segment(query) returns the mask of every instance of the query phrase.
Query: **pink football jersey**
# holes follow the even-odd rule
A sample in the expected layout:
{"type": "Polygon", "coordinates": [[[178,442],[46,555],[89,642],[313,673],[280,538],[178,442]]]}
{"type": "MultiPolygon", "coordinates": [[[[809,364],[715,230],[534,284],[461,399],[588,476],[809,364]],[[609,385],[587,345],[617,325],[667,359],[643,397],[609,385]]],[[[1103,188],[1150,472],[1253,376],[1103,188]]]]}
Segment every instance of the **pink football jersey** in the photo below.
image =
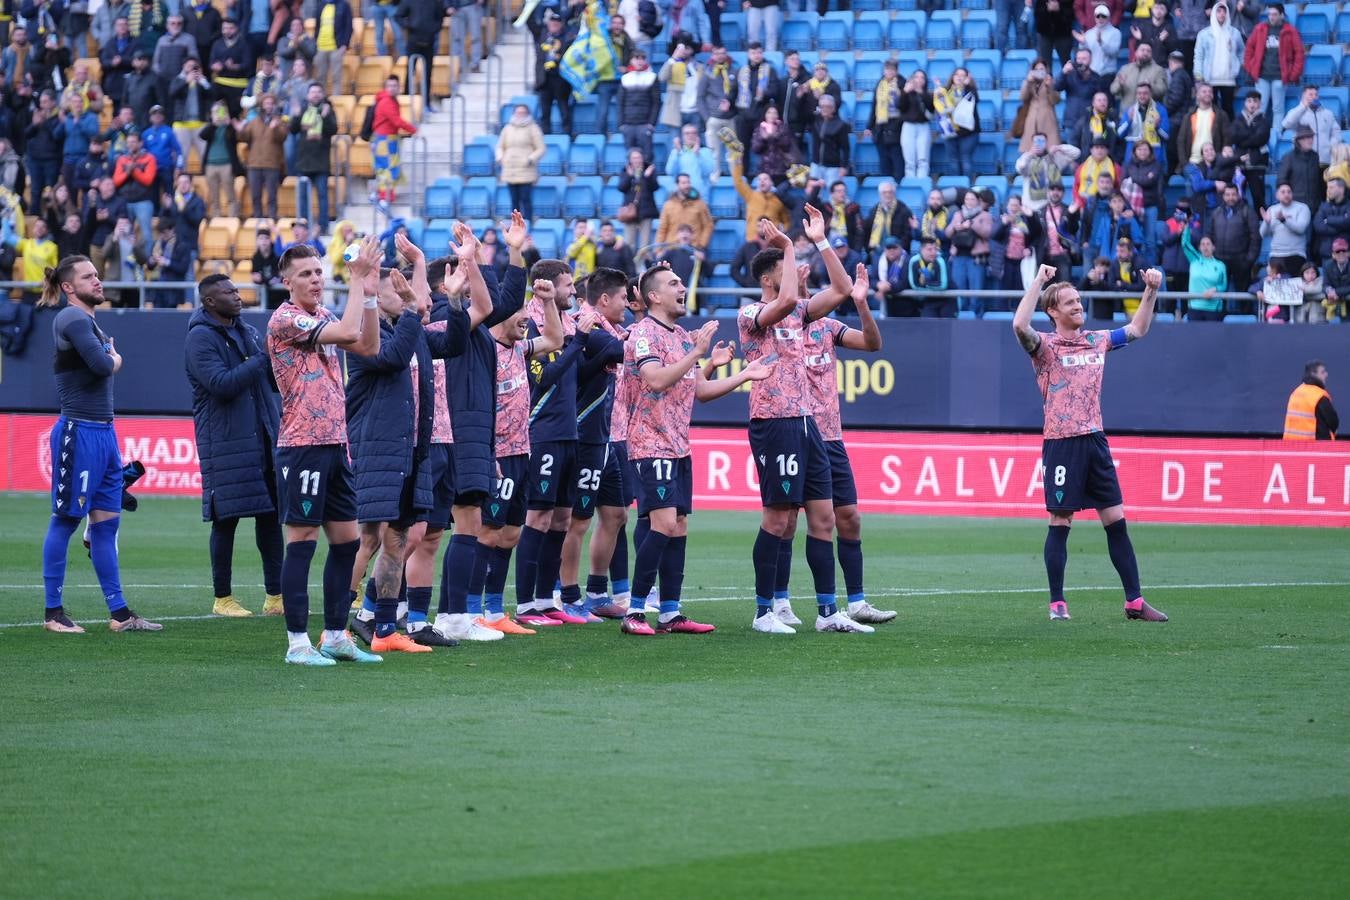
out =
{"type": "Polygon", "coordinates": [[[645,384],[640,373],[644,365],[668,366],[682,360],[695,347],[691,335],[679,325],[668,326],[649,316],[633,328],[625,345],[624,367],[630,382],[630,410],[627,433],[629,459],[673,459],[688,456],[690,452],[689,433],[697,380],[697,366],[692,366],[687,374],[665,391],[654,391],[645,384]]]}
{"type": "Polygon", "coordinates": [[[1114,348],[1110,331],[1082,331],[1075,338],[1063,338],[1056,332],[1042,333],[1040,345],[1032,356],[1033,365],[1044,402],[1044,437],[1050,439],[1064,438],[1102,431],[1100,397],[1107,353],[1114,348]]]}
{"type": "Polygon", "coordinates": [[[803,344],[807,303],[800,300],[793,312],[771,327],[765,328],[759,325],[758,318],[765,304],[759,301],[743,308],[738,318],[739,335],[745,359],[749,362],[762,359],[766,362],[775,362],[773,374],[765,380],[752,382],[749,401],[750,419],[798,418],[812,414],[807,394],[807,375],[805,369],[803,344]]]}
{"type": "Polygon", "coordinates": [[[343,444],[347,442],[344,381],[336,345],[317,343],[323,329],[338,319],[332,312],[321,306],[310,312],[288,300],[273,313],[267,328],[268,351],[282,402],[281,425],[277,446],[310,446],[343,444]]]}
{"type": "Polygon", "coordinates": [[[843,322],[832,318],[823,318],[807,324],[804,340],[804,361],[807,378],[808,397],[817,426],[824,441],[841,441],[842,433],[835,348],[837,339],[849,328],[843,322]]]}
{"type": "Polygon", "coordinates": [[[496,408],[494,452],[497,457],[530,454],[529,420],[530,400],[525,353],[527,342],[519,341],[509,347],[497,342],[496,389],[496,408]]]}

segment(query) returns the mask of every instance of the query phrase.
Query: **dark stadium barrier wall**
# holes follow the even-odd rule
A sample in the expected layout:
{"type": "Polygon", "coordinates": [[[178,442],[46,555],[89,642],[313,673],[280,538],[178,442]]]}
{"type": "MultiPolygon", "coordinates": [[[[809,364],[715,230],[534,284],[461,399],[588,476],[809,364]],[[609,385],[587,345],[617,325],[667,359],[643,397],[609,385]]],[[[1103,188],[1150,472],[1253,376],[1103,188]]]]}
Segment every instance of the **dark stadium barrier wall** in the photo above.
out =
{"type": "MultiPolygon", "coordinates": [[[[1350,527],[1350,456],[1334,443],[1296,443],[1273,440],[1116,436],[1111,443],[1130,517],[1133,521],[1220,524],[1350,527]]],[[[846,435],[863,509],[871,513],[1029,518],[1044,518],[1040,437],[1032,435],[854,431],[846,435]]],[[[136,494],[197,495],[201,484],[191,419],[126,417],[117,424],[124,460],[138,459],[147,467],[136,494]]],[[[696,507],[700,509],[754,510],[760,507],[755,468],[742,428],[695,428],[692,436],[696,507]]],[[[41,491],[50,490],[50,458],[47,437],[56,417],[48,415],[0,415],[0,437],[6,450],[0,457],[0,490],[41,491]]]]}
{"type": "MultiPolygon", "coordinates": [[[[1280,433],[1288,394],[1299,382],[1305,360],[1321,357],[1330,369],[1333,396],[1339,383],[1350,383],[1350,331],[1335,325],[1288,326],[1181,324],[1159,321],[1143,341],[1111,355],[1103,400],[1108,433],[1267,435],[1280,433]]],[[[913,320],[881,321],[884,349],[877,354],[842,352],[838,369],[844,424],[853,427],[1039,431],[1042,407],[1030,364],[1005,321],[913,320]]],[[[125,361],[116,384],[117,409],[124,414],[188,414],[192,408],[181,353],[189,314],[177,311],[108,311],[99,312],[99,325],[115,338],[125,361]]],[[[26,355],[0,360],[0,411],[53,413],[58,407],[51,371],[50,311],[40,311],[26,355]]],[[[747,392],[741,390],[724,399],[695,407],[697,424],[740,425],[747,420],[747,392]]],[[[736,340],[736,321],[722,320],[719,339],[736,340]]],[[[260,331],[265,329],[267,312],[245,314],[260,331]]]]}

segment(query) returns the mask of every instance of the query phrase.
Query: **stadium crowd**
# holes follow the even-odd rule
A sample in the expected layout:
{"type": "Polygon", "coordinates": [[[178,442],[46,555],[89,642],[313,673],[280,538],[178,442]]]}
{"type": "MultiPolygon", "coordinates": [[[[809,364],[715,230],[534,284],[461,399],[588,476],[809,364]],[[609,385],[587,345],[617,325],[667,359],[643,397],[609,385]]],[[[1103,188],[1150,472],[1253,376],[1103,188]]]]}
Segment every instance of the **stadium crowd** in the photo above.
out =
{"type": "MultiPolygon", "coordinates": [[[[1319,92],[1339,79],[1339,72],[1288,22],[1283,5],[1231,0],[1186,3],[988,2],[890,4],[898,9],[962,9],[949,19],[873,11],[882,4],[856,3],[857,14],[832,12],[849,4],[748,3],[734,41],[723,38],[724,3],[653,4],[628,1],[611,5],[606,31],[617,65],[594,85],[596,123],[615,122],[629,156],[616,183],[623,203],[598,224],[576,221],[564,246],[580,275],[602,255],[613,265],[646,248],[690,279],[697,265],[730,263],[727,276],[704,277],[704,284],[750,286],[756,222],[762,215],[788,228],[809,204],[826,214],[834,253],[872,266],[873,307],[888,316],[1008,313],[1009,302],[922,293],[993,288],[1020,291],[1044,260],[1087,290],[1131,293],[1151,264],[1165,269],[1168,290],[1191,293],[1190,300],[1164,306],[1197,322],[1235,314],[1314,323],[1343,317],[1350,264],[1337,242],[1350,239],[1350,148],[1342,140],[1343,91],[1332,86],[1334,107],[1319,92]],[[791,25],[808,25],[818,52],[803,52],[780,38],[791,25]],[[731,207],[745,214],[745,243],[721,225],[731,207]],[[1226,292],[1255,294],[1256,303],[1215,297],[1226,292]],[[887,27],[877,44],[862,26],[887,27]],[[852,31],[841,38],[826,28],[843,22],[852,31]]],[[[549,132],[575,133],[573,91],[565,54],[593,25],[585,1],[536,6],[529,22],[536,39],[537,105],[516,104],[496,144],[496,160],[517,206],[529,210],[549,132]]],[[[1091,304],[1094,318],[1132,313],[1138,301],[1101,299],[1091,304]]],[[[1317,26],[1328,39],[1339,8],[1325,4],[1317,26]]],[[[821,284],[821,261],[812,259],[814,283],[821,284]]]]}

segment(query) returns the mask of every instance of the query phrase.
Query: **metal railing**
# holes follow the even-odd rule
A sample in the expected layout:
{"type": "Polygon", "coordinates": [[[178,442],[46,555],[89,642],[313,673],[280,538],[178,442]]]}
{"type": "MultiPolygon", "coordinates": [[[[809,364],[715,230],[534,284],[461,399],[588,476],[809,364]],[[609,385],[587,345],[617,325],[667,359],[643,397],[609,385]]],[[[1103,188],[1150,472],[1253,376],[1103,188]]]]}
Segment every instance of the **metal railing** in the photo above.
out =
{"type": "Polygon", "coordinates": [[[504,60],[494,49],[486,58],[486,71],[487,79],[484,92],[484,121],[494,134],[500,133],[500,118],[497,112],[500,108],[504,89],[504,60]],[[494,106],[494,97],[496,102],[494,106]]]}
{"type": "Polygon", "coordinates": [[[449,146],[452,156],[452,164],[462,165],[464,149],[467,144],[467,99],[463,94],[452,90],[451,95],[446,98],[449,116],[449,146]],[[453,160],[453,153],[456,146],[460,148],[460,160],[453,160]],[[458,130],[459,141],[457,145],[455,139],[458,130]]]}
{"type": "MultiPolygon", "coordinates": [[[[120,292],[133,291],[139,296],[135,305],[113,304],[112,309],[142,310],[152,312],[179,311],[179,304],[188,303],[195,309],[200,305],[197,289],[197,282],[187,281],[172,282],[156,281],[116,281],[106,280],[101,282],[105,292],[115,290],[120,292]],[[181,297],[170,306],[156,306],[149,294],[157,291],[181,293],[181,297]]],[[[245,308],[271,309],[268,286],[251,282],[235,283],[245,299],[245,308]],[[250,293],[257,297],[257,304],[246,303],[250,293]]],[[[15,290],[36,294],[41,292],[43,284],[36,282],[0,281],[0,292],[10,296],[15,290]]],[[[349,289],[346,283],[331,281],[325,285],[325,291],[338,297],[345,297],[349,289]]],[[[335,305],[339,310],[344,303],[336,301],[335,305]]],[[[7,302],[1,295],[0,302],[7,302]]]]}

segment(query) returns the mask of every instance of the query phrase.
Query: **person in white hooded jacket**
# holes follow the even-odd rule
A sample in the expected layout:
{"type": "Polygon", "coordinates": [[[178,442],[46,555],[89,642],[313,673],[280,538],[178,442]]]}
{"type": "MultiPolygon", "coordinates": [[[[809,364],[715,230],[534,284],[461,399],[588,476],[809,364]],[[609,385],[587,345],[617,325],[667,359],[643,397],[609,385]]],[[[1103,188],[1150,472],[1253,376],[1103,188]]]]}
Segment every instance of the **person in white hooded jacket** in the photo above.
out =
{"type": "Polygon", "coordinates": [[[1210,11],[1210,25],[1200,31],[1196,39],[1193,70],[1196,81],[1210,84],[1214,89],[1216,106],[1232,117],[1234,108],[1236,88],[1242,65],[1245,45],[1242,36],[1233,23],[1228,4],[1225,0],[1214,5],[1210,11]]]}

